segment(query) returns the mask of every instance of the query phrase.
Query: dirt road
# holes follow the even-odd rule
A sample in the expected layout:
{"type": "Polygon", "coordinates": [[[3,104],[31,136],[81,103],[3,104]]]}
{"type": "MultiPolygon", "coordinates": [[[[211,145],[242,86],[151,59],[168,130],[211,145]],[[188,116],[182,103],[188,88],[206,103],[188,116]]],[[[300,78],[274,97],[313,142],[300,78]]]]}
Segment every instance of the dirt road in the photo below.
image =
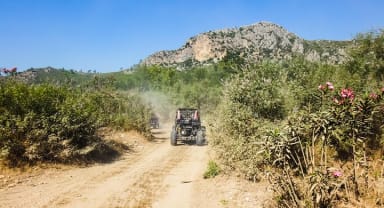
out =
{"type": "MultiPolygon", "coordinates": [[[[135,142],[135,151],[125,154],[120,160],[107,164],[94,165],[90,167],[60,168],[49,168],[37,173],[23,174],[16,179],[2,175],[4,181],[8,181],[7,185],[0,186],[0,207],[40,207],[44,208],[59,207],[93,207],[156,207],[160,208],[167,207],[261,207],[263,201],[267,197],[265,184],[245,184],[237,179],[229,178],[223,176],[207,180],[203,179],[203,175],[210,157],[208,153],[208,145],[204,146],[185,145],[171,146],[169,142],[169,127],[153,131],[157,139],[153,142],[147,142],[139,138],[129,138],[129,142],[135,142]]],[[[128,139],[126,135],[121,135],[121,140],[128,139]]]]}

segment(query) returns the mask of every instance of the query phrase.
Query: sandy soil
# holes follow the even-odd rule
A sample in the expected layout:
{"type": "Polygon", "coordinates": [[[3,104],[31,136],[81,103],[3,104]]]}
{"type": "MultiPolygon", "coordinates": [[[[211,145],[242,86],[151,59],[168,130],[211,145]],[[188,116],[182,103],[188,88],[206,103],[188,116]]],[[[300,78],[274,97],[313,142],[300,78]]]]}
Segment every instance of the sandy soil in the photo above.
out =
{"type": "Polygon", "coordinates": [[[203,179],[203,174],[211,157],[209,153],[209,145],[202,146],[184,145],[170,146],[169,138],[170,126],[165,126],[164,128],[154,130],[154,135],[158,138],[151,142],[147,142],[138,135],[123,133],[112,135],[115,139],[129,144],[135,148],[127,153],[117,161],[106,164],[99,164],[86,167],[77,167],[59,166],[40,168],[18,173],[8,173],[3,171],[0,175],[0,207],[39,207],[43,208],[60,207],[104,207],[153,207],[157,208],[170,207],[207,207],[211,208],[228,207],[262,207],[265,200],[271,199],[271,192],[267,190],[267,183],[253,183],[229,176],[221,176],[211,179],[203,179]]]}

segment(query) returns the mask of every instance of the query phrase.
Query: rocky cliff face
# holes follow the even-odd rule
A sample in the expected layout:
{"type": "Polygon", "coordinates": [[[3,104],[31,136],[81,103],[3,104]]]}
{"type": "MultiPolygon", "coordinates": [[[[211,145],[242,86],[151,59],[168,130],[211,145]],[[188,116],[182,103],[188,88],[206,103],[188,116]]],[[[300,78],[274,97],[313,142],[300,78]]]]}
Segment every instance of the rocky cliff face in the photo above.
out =
{"type": "Polygon", "coordinates": [[[272,23],[263,22],[237,28],[212,31],[200,34],[191,38],[180,48],[176,50],[162,51],[153,54],[143,60],[140,64],[147,65],[155,65],[172,66],[182,68],[186,66],[215,63],[221,60],[225,57],[231,54],[235,54],[243,58],[249,62],[257,62],[264,59],[280,60],[285,59],[289,59],[298,54],[303,55],[308,61],[321,61],[332,64],[342,63],[345,58],[345,49],[349,43],[346,41],[308,41],[299,37],[280,26],[272,23]]]}

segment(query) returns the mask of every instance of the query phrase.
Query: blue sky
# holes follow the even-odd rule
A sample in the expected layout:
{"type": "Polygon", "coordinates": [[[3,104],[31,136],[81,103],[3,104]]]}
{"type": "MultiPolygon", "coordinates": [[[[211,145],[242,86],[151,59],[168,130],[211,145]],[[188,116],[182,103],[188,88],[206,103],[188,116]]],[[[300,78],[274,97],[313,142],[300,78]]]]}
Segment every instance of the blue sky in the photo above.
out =
{"type": "Polygon", "coordinates": [[[191,37],[206,31],[243,26],[263,21],[273,22],[281,26],[303,38],[312,40],[316,39],[347,40],[351,39],[358,33],[384,28],[384,1],[379,0],[239,0],[115,0],[0,0],[0,67],[18,67],[20,71],[33,67],[44,67],[48,66],[86,71],[111,72],[130,67],[154,52],[179,48],[191,37]]]}

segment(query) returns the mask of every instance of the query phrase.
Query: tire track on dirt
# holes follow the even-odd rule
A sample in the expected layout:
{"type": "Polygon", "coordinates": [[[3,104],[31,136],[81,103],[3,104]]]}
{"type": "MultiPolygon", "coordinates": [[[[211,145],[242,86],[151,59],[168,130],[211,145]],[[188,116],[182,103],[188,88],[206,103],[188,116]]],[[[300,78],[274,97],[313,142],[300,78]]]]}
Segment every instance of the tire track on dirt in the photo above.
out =
{"type": "Polygon", "coordinates": [[[124,167],[118,167],[118,169],[124,168],[126,169],[116,174],[103,177],[103,180],[91,181],[73,190],[62,194],[64,195],[56,200],[49,202],[46,207],[103,207],[149,207],[145,206],[152,201],[156,194],[156,191],[160,189],[162,180],[184,157],[186,148],[176,148],[172,147],[167,144],[160,144],[150,152],[136,159],[135,162],[124,167]]]}
{"type": "Polygon", "coordinates": [[[63,183],[59,185],[55,190],[61,189],[62,190],[58,197],[55,198],[46,203],[43,207],[45,208],[56,207],[62,207],[67,205],[71,203],[74,199],[83,197],[84,193],[86,193],[90,190],[97,188],[98,185],[105,182],[118,175],[125,171],[128,171],[130,166],[133,165],[140,160],[141,156],[146,154],[152,151],[154,147],[146,149],[144,152],[137,154],[126,156],[115,164],[108,164],[104,166],[98,167],[94,167],[88,168],[85,173],[77,174],[73,174],[74,176],[78,176],[82,177],[77,181],[73,181],[69,183],[63,183]],[[83,176],[88,177],[89,177],[84,179],[83,176]]]}
{"type": "Polygon", "coordinates": [[[65,205],[77,198],[79,198],[84,194],[80,191],[91,189],[98,186],[97,185],[125,171],[129,171],[128,167],[140,161],[141,157],[150,153],[157,149],[160,144],[150,143],[141,151],[124,155],[121,159],[112,163],[96,165],[89,167],[71,169],[60,172],[54,171],[52,172],[49,170],[33,180],[33,181],[21,183],[14,187],[0,189],[0,207],[12,207],[16,208],[27,207],[60,207],[65,205]]]}
{"type": "Polygon", "coordinates": [[[145,172],[131,185],[126,189],[119,195],[115,195],[107,201],[109,202],[102,207],[150,207],[155,199],[164,191],[169,187],[163,184],[164,178],[169,175],[178,164],[185,159],[186,152],[187,148],[181,148],[169,147],[173,149],[163,158],[163,162],[160,164],[156,164],[145,172]]]}

